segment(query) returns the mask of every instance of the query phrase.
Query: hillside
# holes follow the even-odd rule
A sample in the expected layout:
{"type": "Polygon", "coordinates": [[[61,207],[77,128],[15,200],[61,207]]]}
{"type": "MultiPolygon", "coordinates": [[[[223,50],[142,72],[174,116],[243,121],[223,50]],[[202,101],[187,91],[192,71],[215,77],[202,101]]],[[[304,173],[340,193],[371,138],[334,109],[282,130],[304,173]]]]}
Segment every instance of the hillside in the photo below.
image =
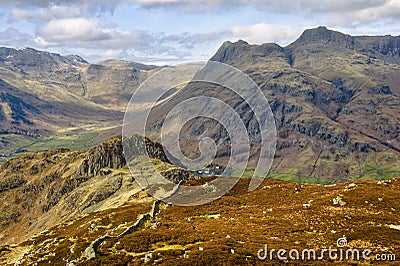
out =
{"type": "MultiPolygon", "coordinates": [[[[122,141],[120,136],[109,140],[102,144],[87,151],[73,151],[66,149],[56,149],[34,153],[28,153],[6,162],[0,170],[0,198],[2,202],[0,221],[1,225],[0,244],[11,243],[17,243],[28,238],[37,233],[78,216],[102,210],[118,207],[124,204],[132,197],[141,191],[128,169],[123,152],[122,141]]],[[[178,169],[167,161],[162,149],[156,144],[146,139],[147,148],[154,164],[160,169],[161,173],[167,177],[179,177],[188,181],[197,177],[178,169]]],[[[127,140],[132,150],[135,154],[135,162],[140,166],[145,151],[141,149],[144,144],[144,139],[138,136],[127,140]]],[[[142,170],[141,175],[152,174],[151,170],[142,170]]]]}
{"type": "MultiPolygon", "coordinates": [[[[154,199],[138,186],[125,164],[121,138],[117,137],[87,151],[73,151],[62,149],[26,154],[9,161],[0,169],[0,199],[3,204],[1,209],[0,258],[1,265],[45,265],[107,265],[111,263],[115,265],[141,265],[145,263],[166,265],[217,264],[235,265],[244,264],[258,265],[265,263],[276,264],[283,263],[276,257],[262,261],[257,257],[258,251],[267,244],[269,249],[314,249],[319,253],[323,248],[336,247],[336,240],[346,238],[347,248],[368,249],[372,250],[371,259],[376,259],[376,254],[398,255],[400,234],[399,216],[400,178],[383,181],[359,181],[352,183],[325,185],[301,184],[266,178],[256,191],[248,192],[249,179],[241,179],[227,195],[205,205],[185,207],[172,206],[154,199]]],[[[168,161],[160,145],[136,136],[123,140],[129,142],[135,164],[141,164],[146,146],[154,166],[167,178],[180,178],[189,186],[205,185],[214,177],[199,178],[172,165],[168,161]]],[[[323,260],[308,261],[314,265],[326,265],[332,262],[327,255],[323,260]]],[[[155,174],[143,166],[140,175],[155,174]]],[[[375,265],[390,265],[393,257],[387,261],[375,265]]],[[[287,260],[288,265],[298,265],[296,260],[287,260]]],[[[355,259],[341,263],[354,265],[355,259]]]]}
{"type": "MultiPolygon", "coordinates": [[[[276,44],[250,45],[243,41],[224,43],[211,60],[232,65],[250,76],[263,91],[269,102],[274,115],[278,133],[277,153],[272,170],[272,176],[293,180],[302,179],[327,179],[331,181],[347,181],[359,178],[389,178],[399,175],[400,145],[400,79],[400,37],[381,36],[383,37],[355,37],[330,30],[324,27],[306,30],[296,41],[286,47],[281,47],[276,44]]],[[[253,142],[252,158],[248,168],[254,167],[260,145],[250,108],[229,90],[214,84],[193,83],[175,93],[174,97],[155,109],[155,117],[152,128],[159,128],[163,119],[161,113],[166,113],[183,100],[202,95],[218,98],[230,104],[242,118],[253,142]]],[[[220,144],[219,161],[224,162],[229,152],[229,138],[223,128],[215,122],[203,119],[189,124],[182,131],[181,145],[187,150],[189,155],[195,158],[199,149],[193,149],[192,136],[205,136],[210,137],[220,144]]]]}
{"type": "MultiPolygon", "coordinates": [[[[121,163],[118,151],[120,143],[118,139],[113,139],[89,152],[51,151],[27,155],[32,158],[23,157],[12,160],[0,173],[1,190],[0,197],[4,205],[1,219],[3,228],[0,251],[1,265],[30,265],[34,263],[58,265],[141,265],[145,263],[167,265],[235,265],[239,264],[252,265],[270,264],[275,266],[283,262],[276,257],[263,261],[257,258],[258,251],[268,245],[268,249],[314,249],[320,253],[322,248],[337,247],[337,239],[347,239],[347,248],[372,249],[371,259],[375,260],[377,254],[398,255],[400,234],[399,213],[400,182],[398,178],[385,181],[362,181],[328,186],[314,185],[304,185],[266,178],[258,190],[248,192],[249,179],[242,179],[228,194],[217,200],[201,206],[182,207],[170,206],[155,200],[139,189],[121,163]],[[9,178],[8,171],[18,168],[22,176],[9,178]],[[53,162],[43,168],[36,164],[42,161],[53,162]],[[54,167],[59,175],[54,178],[48,177],[54,167]],[[70,175],[75,171],[79,176],[70,175]]],[[[327,255],[323,260],[299,261],[315,265],[326,265],[332,263],[327,255]]],[[[197,185],[211,180],[207,178],[202,180],[189,181],[187,185],[197,185]]],[[[396,265],[392,257],[389,261],[373,264],[380,265],[396,265]]],[[[340,262],[344,265],[354,265],[357,261],[353,260],[340,262]]],[[[286,260],[285,264],[298,265],[298,261],[286,260]]]]}
{"type": "Polygon", "coordinates": [[[120,134],[120,128],[127,103],[135,90],[157,67],[130,62],[114,60],[105,61],[97,64],[90,64],[78,56],[63,56],[30,48],[16,49],[1,47],[0,52],[0,152],[2,158],[12,155],[21,150],[36,151],[38,145],[31,147],[35,142],[43,144],[43,140],[49,143],[47,148],[67,147],[76,148],[84,148],[93,146],[114,135],[120,134]],[[75,136],[80,135],[95,135],[86,137],[86,144],[75,136]],[[48,142],[47,137],[54,137],[48,142]],[[74,146],[74,142],[81,143],[74,146]]]}

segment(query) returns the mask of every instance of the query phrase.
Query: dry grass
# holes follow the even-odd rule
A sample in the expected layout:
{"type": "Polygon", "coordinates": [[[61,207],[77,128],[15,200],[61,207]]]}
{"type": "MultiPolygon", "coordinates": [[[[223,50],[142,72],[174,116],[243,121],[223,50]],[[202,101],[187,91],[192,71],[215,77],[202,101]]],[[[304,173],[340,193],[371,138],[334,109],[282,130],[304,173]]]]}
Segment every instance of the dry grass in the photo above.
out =
{"type": "MultiPolygon", "coordinates": [[[[43,258],[43,263],[51,262],[57,264],[62,259],[76,260],[77,265],[103,265],[111,263],[117,265],[140,265],[146,262],[164,265],[257,265],[262,263],[257,257],[257,251],[267,244],[269,248],[299,249],[312,248],[319,250],[336,245],[336,240],[345,234],[350,247],[362,249],[369,248],[374,252],[397,253],[400,247],[400,230],[396,229],[400,218],[397,211],[400,207],[398,200],[400,196],[400,179],[394,179],[386,182],[360,181],[353,185],[345,184],[327,187],[314,185],[303,185],[282,181],[269,179],[264,181],[260,188],[252,192],[247,192],[248,180],[243,179],[225,196],[209,204],[193,207],[169,207],[165,209],[143,229],[118,239],[107,240],[98,250],[98,255],[95,260],[83,261],[77,257],[94,237],[116,230],[121,230],[137,217],[137,214],[147,212],[150,207],[148,202],[131,204],[115,209],[94,213],[56,227],[24,244],[28,246],[35,241],[35,249],[58,238],[57,244],[50,244],[49,250],[43,251],[30,261],[43,258]],[[339,195],[347,203],[343,206],[334,206],[332,200],[339,195]],[[55,257],[45,257],[52,252],[56,253],[55,257]],[[74,246],[75,254],[70,253],[70,247],[74,246]],[[90,229],[93,223],[95,230],[90,229]]],[[[323,265],[333,263],[327,259],[319,263],[323,265]]],[[[270,264],[278,264],[276,257],[270,264]]],[[[293,261],[288,261],[292,266],[297,264],[293,261]]]]}

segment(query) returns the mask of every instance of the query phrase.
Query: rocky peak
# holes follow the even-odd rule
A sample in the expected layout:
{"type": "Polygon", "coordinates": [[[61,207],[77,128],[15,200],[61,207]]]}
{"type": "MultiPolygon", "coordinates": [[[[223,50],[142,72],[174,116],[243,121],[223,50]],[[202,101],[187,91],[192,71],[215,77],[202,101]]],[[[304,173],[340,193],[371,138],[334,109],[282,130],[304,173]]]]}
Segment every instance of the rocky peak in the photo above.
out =
{"type": "Polygon", "coordinates": [[[69,55],[65,56],[65,58],[73,62],[75,62],[85,64],[89,64],[86,60],[81,57],[77,55],[69,55]]]}
{"type": "Polygon", "coordinates": [[[283,48],[277,44],[272,43],[268,43],[260,45],[251,45],[245,41],[241,40],[234,43],[229,41],[225,42],[219,49],[215,55],[211,59],[212,61],[223,62],[229,62],[232,60],[237,60],[237,58],[244,58],[250,54],[254,61],[256,57],[277,56],[281,56],[284,52],[284,48],[283,48]]]}
{"type": "Polygon", "coordinates": [[[90,177],[95,176],[100,174],[101,169],[106,168],[116,169],[123,168],[126,164],[125,156],[127,155],[128,161],[139,155],[146,155],[146,149],[148,155],[152,158],[158,159],[164,162],[169,163],[168,159],[164,152],[163,147],[158,143],[153,142],[150,140],[137,135],[134,136],[126,137],[122,141],[122,137],[115,137],[110,139],[104,143],[92,149],[88,152],[79,169],[78,175],[90,177]],[[126,148],[125,153],[124,152],[124,147],[126,148]]]}
{"type": "Polygon", "coordinates": [[[242,40],[240,40],[234,43],[233,43],[229,41],[223,43],[223,44],[219,49],[215,55],[211,58],[211,61],[224,62],[228,61],[231,59],[238,57],[248,51],[250,47],[250,45],[246,42],[242,40]]]}
{"type": "Polygon", "coordinates": [[[383,36],[352,36],[320,26],[320,27],[305,30],[298,39],[286,47],[282,47],[276,44],[270,43],[259,45],[251,45],[242,40],[233,43],[229,41],[225,42],[211,59],[211,60],[220,62],[231,63],[239,61],[244,64],[247,61],[254,63],[261,57],[273,57],[278,58],[285,54],[290,65],[292,66],[297,54],[301,54],[305,51],[309,51],[313,54],[318,54],[322,52],[345,53],[352,53],[356,52],[391,63],[400,65],[400,36],[393,36],[389,35],[383,36]]]}
{"type": "Polygon", "coordinates": [[[339,46],[343,48],[353,49],[354,45],[353,38],[349,35],[344,34],[336,31],[330,30],[323,26],[312,29],[305,30],[301,36],[293,43],[289,46],[302,46],[310,44],[314,44],[331,45],[339,46]]]}

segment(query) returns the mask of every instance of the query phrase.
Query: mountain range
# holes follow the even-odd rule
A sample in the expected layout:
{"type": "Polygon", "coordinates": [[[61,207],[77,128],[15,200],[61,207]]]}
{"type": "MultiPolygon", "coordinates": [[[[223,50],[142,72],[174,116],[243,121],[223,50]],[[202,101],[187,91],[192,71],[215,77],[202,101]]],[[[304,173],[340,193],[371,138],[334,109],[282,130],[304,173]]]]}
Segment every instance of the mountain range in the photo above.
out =
{"type": "MultiPolygon", "coordinates": [[[[211,59],[236,67],[251,77],[267,97],[274,115],[278,133],[277,150],[270,174],[256,190],[248,192],[249,179],[244,178],[226,195],[208,204],[188,207],[171,206],[155,199],[139,187],[126,164],[120,130],[124,111],[133,92],[148,76],[165,67],[149,66],[131,62],[112,60],[91,64],[78,56],[66,56],[30,49],[0,48],[0,158],[3,162],[0,168],[0,199],[2,203],[0,221],[0,263],[6,265],[108,265],[140,265],[147,263],[170,265],[210,264],[281,264],[281,260],[260,261],[256,253],[267,244],[270,249],[300,249],[335,247],[338,239],[346,240],[349,248],[372,249],[374,257],[378,253],[395,254],[400,249],[399,196],[400,156],[400,36],[355,37],[320,27],[305,31],[296,41],[285,47],[274,44],[251,45],[243,41],[225,42],[211,59]]],[[[256,162],[259,145],[254,119],[248,106],[223,87],[195,83],[175,89],[154,108],[149,124],[154,140],[137,136],[127,139],[133,154],[133,163],[141,166],[146,148],[155,167],[167,178],[189,186],[201,185],[207,189],[214,176],[200,177],[171,163],[156,136],[166,114],[182,100],[201,95],[216,97],[230,104],[242,118],[252,141],[251,158],[247,175],[256,162]]],[[[189,122],[182,130],[182,147],[190,157],[199,153],[189,136],[210,136],[219,145],[215,164],[224,165],[229,154],[229,136],[216,121],[201,120],[189,122]]],[[[153,172],[144,166],[135,175],[150,176],[153,172]]],[[[312,265],[328,265],[332,260],[324,259],[312,265]]],[[[297,265],[298,261],[286,261],[287,265],[297,265]]],[[[381,265],[391,265],[388,260],[381,265]]]]}
{"type": "MultiPolygon", "coordinates": [[[[379,37],[354,37],[320,27],[315,29],[306,30],[296,41],[286,47],[282,47],[276,44],[250,45],[243,41],[224,43],[211,60],[228,64],[237,68],[252,78],[267,97],[274,115],[278,134],[277,150],[271,176],[285,174],[302,178],[319,178],[340,181],[363,177],[380,178],[399,175],[400,135],[400,90],[399,86],[400,68],[400,37],[383,36],[379,37]]],[[[163,118],[159,113],[165,113],[184,100],[199,95],[220,98],[231,105],[242,118],[252,140],[254,140],[250,166],[256,163],[260,145],[250,107],[227,90],[217,86],[190,84],[185,88],[177,91],[173,97],[156,108],[154,113],[159,117],[153,121],[154,127],[161,127],[163,118]]],[[[181,147],[194,157],[199,154],[197,149],[193,149],[193,136],[207,136],[213,138],[220,145],[217,161],[223,163],[229,155],[229,137],[221,126],[212,121],[204,120],[187,126],[181,132],[181,147]]]]}
{"type": "MultiPolygon", "coordinates": [[[[250,45],[243,41],[225,42],[211,59],[237,67],[252,78],[266,95],[274,114],[278,132],[277,154],[272,172],[304,177],[346,180],[357,177],[377,177],[397,175],[400,169],[396,165],[400,152],[400,119],[398,115],[400,108],[400,37],[388,36],[363,36],[355,37],[321,27],[305,31],[294,43],[284,47],[274,44],[250,45]]],[[[4,157],[20,152],[57,147],[90,148],[110,137],[120,134],[121,121],[127,104],[135,89],[148,77],[161,68],[123,61],[110,60],[91,65],[79,56],[62,56],[29,48],[22,49],[0,48],[0,111],[1,131],[0,154],[4,157]]],[[[231,103],[247,125],[252,125],[248,107],[237,104],[238,100],[228,93],[221,93],[223,88],[206,88],[201,85],[191,85],[181,89],[177,89],[169,100],[159,104],[155,111],[157,119],[153,121],[153,128],[159,129],[162,124],[162,118],[170,109],[181,101],[197,95],[209,95],[231,103]]],[[[192,135],[210,135],[220,145],[217,162],[224,163],[229,152],[229,138],[219,126],[211,121],[199,121],[183,129],[182,146],[187,149],[189,156],[195,157],[198,152],[190,139],[192,135]],[[185,135],[189,137],[185,143],[185,135]]],[[[257,158],[257,143],[254,143],[249,168],[253,166],[257,158]]],[[[247,128],[252,138],[257,139],[253,129],[247,128]]]]}

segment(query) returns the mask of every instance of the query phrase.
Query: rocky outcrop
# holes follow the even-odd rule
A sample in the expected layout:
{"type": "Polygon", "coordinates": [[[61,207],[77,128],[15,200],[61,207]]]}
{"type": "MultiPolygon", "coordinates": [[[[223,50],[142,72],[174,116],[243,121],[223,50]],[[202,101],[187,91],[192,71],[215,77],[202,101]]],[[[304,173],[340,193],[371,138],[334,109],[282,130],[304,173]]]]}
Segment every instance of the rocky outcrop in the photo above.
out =
{"type": "Polygon", "coordinates": [[[317,27],[319,28],[305,30],[301,36],[293,43],[288,47],[290,48],[303,46],[307,44],[319,44],[328,45],[332,47],[334,46],[338,49],[353,49],[354,45],[354,41],[352,36],[348,35],[335,31],[329,30],[323,26],[317,27]]]}
{"type": "Polygon", "coordinates": [[[3,180],[0,180],[0,193],[4,191],[20,187],[26,183],[27,181],[20,176],[18,175],[13,175],[15,176],[11,176],[3,180]]]}
{"type": "Polygon", "coordinates": [[[400,64],[400,36],[352,36],[328,29],[324,25],[317,28],[305,30],[301,36],[295,41],[286,47],[282,47],[276,44],[250,45],[247,42],[240,40],[234,43],[230,42],[225,42],[210,60],[227,63],[236,61],[240,58],[252,58],[261,56],[266,57],[273,56],[277,58],[286,55],[287,64],[293,66],[297,54],[307,51],[315,54],[324,51],[331,51],[352,53],[355,51],[373,58],[377,58],[395,64],[400,64]],[[253,54],[250,57],[249,53],[253,54]]]}
{"type": "Polygon", "coordinates": [[[98,203],[108,198],[117,192],[122,186],[122,178],[118,176],[116,177],[111,177],[106,181],[104,185],[99,188],[94,194],[90,201],[85,207],[86,208],[93,205],[98,203]]]}
{"type": "Polygon", "coordinates": [[[237,62],[238,59],[244,63],[250,62],[253,64],[264,61],[264,58],[273,58],[282,61],[282,62],[287,61],[286,64],[290,61],[286,52],[285,49],[278,45],[279,44],[270,43],[259,45],[250,45],[246,42],[242,40],[238,40],[240,41],[233,43],[229,41],[224,43],[216,53],[210,60],[219,62],[230,63],[237,62]]]}
{"type": "Polygon", "coordinates": [[[385,36],[362,36],[354,37],[355,43],[355,49],[360,52],[375,58],[381,59],[390,63],[400,64],[400,36],[392,36],[389,35],[385,36]]]}
{"type": "Polygon", "coordinates": [[[88,154],[81,165],[79,169],[79,175],[88,177],[92,176],[99,175],[101,169],[105,168],[109,168],[116,169],[124,167],[126,165],[123,149],[121,137],[117,137],[110,140],[101,145],[94,148],[88,152],[88,154]]]}
{"type": "Polygon", "coordinates": [[[335,31],[330,30],[325,27],[318,27],[318,28],[306,30],[297,40],[286,48],[288,50],[298,49],[299,50],[308,48],[304,46],[311,46],[315,49],[318,44],[320,48],[344,51],[355,51],[373,58],[377,58],[389,62],[389,63],[400,64],[400,36],[352,36],[335,31]]]}
{"type": "Polygon", "coordinates": [[[198,178],[196,175],[188,171],[184,171],[180,169],[175,169],[168,171],[160,173],[169,180],[173,181],[174,183],[185,182],[192,180],[194,180],[198,178]]]}
{"type": "Polygon", "coordinates": [[[161,160],[163,162],[170,163],[167,157],[161,144],[154,142],[147,138],[144,138],[138,135],[132,136],[124,136],[123,141],[125,150],[124,151],[127,160],[129,161],[135,157],[135,156],[144,155],[161,160]]]}

